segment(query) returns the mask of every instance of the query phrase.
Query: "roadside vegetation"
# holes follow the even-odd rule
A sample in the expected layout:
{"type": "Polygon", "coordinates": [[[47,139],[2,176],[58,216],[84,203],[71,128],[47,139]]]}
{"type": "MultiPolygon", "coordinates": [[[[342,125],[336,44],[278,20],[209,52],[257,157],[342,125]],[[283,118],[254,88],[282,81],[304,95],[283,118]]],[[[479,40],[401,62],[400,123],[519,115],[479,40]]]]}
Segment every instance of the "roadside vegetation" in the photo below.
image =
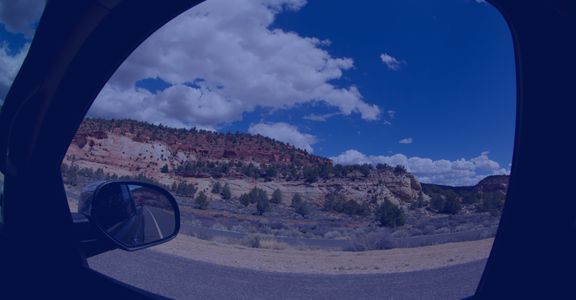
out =
{"type": "MultiPolygon", "coordinates": [[[[235,194],[226,179],[216,179],[206,188],[181,178],[167,187],[142,174],[134,176],[119,176],[107,173],[100,169],[95,170],[62,164],[63,183],[77,191],[86,184],[98,180],[132,180],[148,182],[162,186],[174,194],[182,206],[205,211],[209,215],[196,215],[188,211],[182,214],[183,221],[198,227],[244,234],[245,238],[239,239],[242,245],[258,248],[280,249],[285,247],[278,238],[333,240],[347,240],[350,244],[344,250],[360,251],[424,245],[442,242],[468,240],[490,237],[494,235],[505,198],[501,193],[484,192],[478,193],[470,189],[423,185],[423,191],[429,198],[420,197],[403,206],[398,205],[387,199],[378,203],[372,199],[352,199],[337,190],[327,193],[322,201],[313,201],[304,194],[285,194],[279,189],[264,189],[255,180],[255,186],[247,193],[235,194]]],[[[302,172],[304,182],[312,183],[328,176],[370,176],[370,172],[380,168],[401,174],[407,171],[401,167],[391,168],[385,165],[344,167],[336,165],[332,168],[318,169],[309,168],[302,172]]],[[[283,171],[268,167],[265,172],[270,179],[283,171]]],[[[163,168],[161,172],[171,172],[169,167],[163,168]]],[[[183,233],[194,235],[194,232],[188,232],[183,228],[183,233]]]]}

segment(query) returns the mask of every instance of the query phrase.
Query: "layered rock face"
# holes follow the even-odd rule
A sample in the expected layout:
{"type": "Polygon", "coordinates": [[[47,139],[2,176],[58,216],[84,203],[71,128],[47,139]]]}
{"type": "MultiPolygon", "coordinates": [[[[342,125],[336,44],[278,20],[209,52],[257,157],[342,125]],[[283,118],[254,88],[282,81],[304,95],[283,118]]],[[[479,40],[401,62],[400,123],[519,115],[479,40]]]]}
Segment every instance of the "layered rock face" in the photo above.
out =
{"type": "Polygon", "coordinates": [[[402,206],[418,199],[427,201],[428,197],[422,193],[422,187],[414,176],[406,172],[399,172],[391,167],[381,168],[366,168],[362,170],[350,170],[344,174],[334,175],[332,162],[328,159],[313,155],[289,145],[263,136],[238,133],[232,134],[224,134],[206,131],[175,129],[129,120],[107,120],[87,119],[81,125],[68,150],[64,163],[68,165],[95,170],[102,169],[104,173],[122,176],[131,176],[142,175],[167,185],[177,182],[195,183],[200,190],[208,190],[213,182],[219,181],[223,184],[228,183],[234,197],[238,196],[257,186],[271,192],[278,188],[286,195],[285,199],[290,199],[293,194],[299,193],[312,202],[321,205],[327,193],[338,192],[360,203],[367,202],[377,204],[387,199],[402,206]],[[194,165],[199,163],[205,167],[199,171],[184,168],[187,165],[194,165]],[[255,175],[246,176],[245,168],[256,168],[255,175]],[[301,175],[318,169],[321,175],[301,175]],[[221,170],[213,173],[211,168],[221,170]]]}

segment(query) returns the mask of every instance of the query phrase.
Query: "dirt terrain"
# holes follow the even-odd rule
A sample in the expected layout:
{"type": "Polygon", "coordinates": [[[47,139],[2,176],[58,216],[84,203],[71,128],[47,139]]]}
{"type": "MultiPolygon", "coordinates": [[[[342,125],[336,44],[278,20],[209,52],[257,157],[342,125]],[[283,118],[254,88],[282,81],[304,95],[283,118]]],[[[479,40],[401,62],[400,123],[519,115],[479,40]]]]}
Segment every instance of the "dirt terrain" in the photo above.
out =
{"type": "Polygon", "coordinates": [[[493,239],[435,245],[415,248],[397,249],[357,252],[282,249],[278,250],[252,248],[238,245],[230,245],[213,241],[207,241],[180,234],[176,239],[164,244],[152,248],[153,250],[194,260],[228,266],[264,271],[288,273],[335,274],[370,274],[408,272],[446,267],[475,261],[487,258],[493,243],[493,239]]]}

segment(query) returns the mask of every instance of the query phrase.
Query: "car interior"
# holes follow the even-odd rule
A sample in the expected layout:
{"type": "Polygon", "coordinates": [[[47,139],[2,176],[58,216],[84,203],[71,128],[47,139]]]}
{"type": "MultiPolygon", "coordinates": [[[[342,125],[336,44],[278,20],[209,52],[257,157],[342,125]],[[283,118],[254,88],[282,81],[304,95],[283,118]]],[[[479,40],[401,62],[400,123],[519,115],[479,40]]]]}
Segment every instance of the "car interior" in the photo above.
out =
{"type": "MultiPolygon", "coordinates": [[[[85,299],[122,298],[161,299],[165,297],[134,287],[90,269],[87,258],[112,249],[134,251],[169,241],[177,235],[180,227],[180,214],[175,199],[167,192],[148,184],[122,181],[93,186],[87,193],[82,215],[70,212],[60,168],[69,145],[97,95],[126,58],[149,36],[172,19],[203,1],[199,0],[175,0],[166,2],[151,0],[82,0],[72,1],[48,0],[29,51],[0,111],[0,168],[4,184],[0,188],[0,299],[69,298],[85,299]],[[137,215],[138,208],[123,206],[120,201],[133,198],[134,189],[148,187],[163,198],[164,204],[150,203],[177,221],[164,229],[157,226],[145,229],[158,235],[154,240],[122,240],[122,236],[139,219],[149,216],[137,215]],[[130,224],[118,224],[118,220],[107,220],[95,226],[86,215],[97,214],[98,207],[122,207],[124,215],[130,215],[130,224]],[[113,195],[105,198],[106,191],[113,195]]],[[[517,80],[516,125],[511,176],[506,200],[492,250],[473,299],[543,298],[556,299],[575,297],[573,273],[576,266],[576,205],[572,192],[574,160],[570,158],[576,151],[572,138],[571,105],[576,96],[574,89],[576,2],[564,0],[534,1],[488,0],[505,18],[513,37],[517,80]]]]}

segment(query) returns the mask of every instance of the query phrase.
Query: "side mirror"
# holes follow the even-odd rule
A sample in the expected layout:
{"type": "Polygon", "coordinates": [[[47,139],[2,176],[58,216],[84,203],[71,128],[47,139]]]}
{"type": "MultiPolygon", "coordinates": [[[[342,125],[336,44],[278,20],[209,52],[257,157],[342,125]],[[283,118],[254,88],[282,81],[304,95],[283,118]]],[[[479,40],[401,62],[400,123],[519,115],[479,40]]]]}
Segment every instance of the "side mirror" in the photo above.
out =
{"type": "Polygon", "coordinates": [[[179,231],[180,225],[180,215],[177,203],[173,196],[167,191],[157,186],[147,183],[127,181],[108,181],[93,184],[88,186],[83,190],[79,204],[79,212],[89,217],[91,224],[106,237],[120,248],[125,250],[132,251],[141,249],[169,241],[175,237],[179,231]]]}

